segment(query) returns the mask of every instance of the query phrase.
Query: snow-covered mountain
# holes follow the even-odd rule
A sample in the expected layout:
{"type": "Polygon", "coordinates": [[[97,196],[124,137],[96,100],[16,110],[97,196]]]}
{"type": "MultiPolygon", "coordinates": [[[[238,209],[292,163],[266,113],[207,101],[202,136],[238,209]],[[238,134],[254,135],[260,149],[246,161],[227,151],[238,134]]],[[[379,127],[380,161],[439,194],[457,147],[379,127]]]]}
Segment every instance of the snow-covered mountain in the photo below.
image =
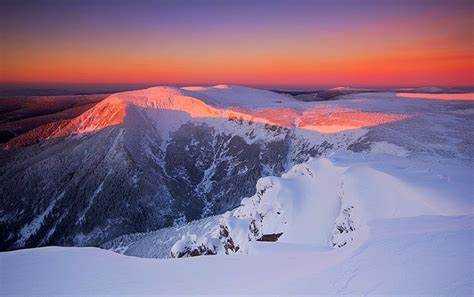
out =
{"type": "Polygon", "coordinates": [[[122,235],[161,229],[224,213],[239,206],[242,199],[256,194],[257,181],[264,176],[278,176],[312,157],[326,156],[343,148],[356,152],[379,152],[420,159],[438,158],[464,163],[472,157],[472,129],[461,130],[457,127],[469,127],[472,108],[469,103],[449,102],[428,102],[401,97],[394,93],[363,93],[351,94],[329,102],[301,102],[288,95],[236,86],[219,85],[212,87],[188,87],[182,88],[160,87],[111,95],[86,112],[73,119],[45,125],[10,140],[0,154],[0,174],[2,203],[0,228],[1,248],[5,250],[46,245],[100,245],[122,235]]]}
{"type": "MultiPolygon", "coordinates": [[[[160,87],[114,94],[79,116],[70,120],[47,124],[10,140],[1,153],[0,167],[1,194],[3,200],[0,238],[2,250],[48,245],[97,245],[123,234],[155,230],[222,213],[238,206],[242,198],[254,195],[256,181],[262,176],[279,175],[295,164],[306,161],[310,157],[326,154],[338,147],[346,147],[363,133],[358,132],[337,134],[313,133],[313,129],[340,128],[330,123],[326,124],[332,114],[340,111],[329,109],[314,110],[291,97],[266,91],[241,87],[221,85],[209,88],[195,87],[180,88],[160,87]],[[312,119],[322,112],[322,123],[315,123],[312,119]]],[[[382,121],[392,119],[393,115],[387,115],[382,121]]]]}
{"type": "Polygon", "coordinates": [[[103,248],[46,248],[0,253],[0,261],[9,273],[1,273],[2,290],[9,294],[57,294],[82,295],[99,292],[105,294],[208,294],[384,294],[472,295],[472,265],[474,141],[474,94],[437,94],[382,92],[352,92],[324,102],[301,102],[288,95],[234,86],[219,85],[213,87],[157,88],[113,94],[76,118],[42,126],[9,141],[0,154],[0,176],[2,204],[0,208],[0,237],[3,250],[50,245],[82,246],[91,245],[103,248]],[[222,256],[167,260],[134,258],[177,258],[217,254],[222,256]],[[54,282],[65,272],[69,282],[54,282]],[[24,278],[32,280],[27,287],[20,280],[24,278]],[[85,276],[88,287],[80,286],[85,276]]]}

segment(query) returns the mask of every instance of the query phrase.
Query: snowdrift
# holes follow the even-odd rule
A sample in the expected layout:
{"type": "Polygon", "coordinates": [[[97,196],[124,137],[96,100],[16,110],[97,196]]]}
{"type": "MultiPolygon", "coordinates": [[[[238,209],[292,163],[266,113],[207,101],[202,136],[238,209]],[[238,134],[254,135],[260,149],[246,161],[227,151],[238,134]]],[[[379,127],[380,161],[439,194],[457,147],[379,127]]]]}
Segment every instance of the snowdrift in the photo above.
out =
{"type": "Polygon", "coordinates": [[[355,241],[356,245],[366,240],[370,233],[369,224],[375,220],[414,217],[426,215],[441,215],[448,216],[470,214],[473,209],[469,207],[471,190],[469,186],[461,181],[444,191],[434,191],[432,185],[438,181],[440,176],[432,175],[420,176],[417,172],[421,165],[409,170],[398,170],[399,166],[405,162],[399,157],[383,155],[374,155],[373,160],[360,163],[354,160],[354,154],[344,152],[330,158],[313,159],[303,164],[296,165],[280,177],[263,177],[257,183],[255,195],[242,200],[241,206],[220,216],[209,218],[176,228],[161,230],[135,237],[123,237],[102,246],[129,255],[144,257],[176,257],[221,254],[250,254],[255,252],[255,245],[259,242],[271,241],[283,244],[309,246],[321,250],[345,247],[355,241]],[[166,238],[175,244],[159,244],[166,238]]]}

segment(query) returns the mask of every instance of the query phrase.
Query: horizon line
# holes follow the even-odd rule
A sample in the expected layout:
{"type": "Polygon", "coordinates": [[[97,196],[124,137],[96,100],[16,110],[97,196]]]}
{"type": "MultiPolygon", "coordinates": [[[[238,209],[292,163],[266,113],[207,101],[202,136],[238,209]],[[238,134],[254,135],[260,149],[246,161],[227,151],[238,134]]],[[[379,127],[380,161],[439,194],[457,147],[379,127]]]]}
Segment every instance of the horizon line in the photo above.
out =
{"type": "Polygon", "coordinates": [[[144,88],[156,86],[172,86],[176,87],[199,86],[210,87],[218,85],[230,85],[256,88],[273,89],[279,90],[283,89],[305,89],[345,87],[374,89],[413,88],[426,88],[430,87],[447,88],[474,88],[474,84],[467,85],[463,84],[457,85],[444,85],[440,84],[422,85],[410,85],[406,84],[400,85],[389,85],[391,84],[383,85],[351,84],[305,84],[300,85],[290,84],[261,84],[214,82],[216,83],[201,83],[197,82],[181,83],[151,82],[38,82],[6,81],[0,81],[0,88],[35,88],[50,88],[65,87],[69,88],[74,87],[124,87],[128,88],[133,87],[144,87],[144,88]]]}

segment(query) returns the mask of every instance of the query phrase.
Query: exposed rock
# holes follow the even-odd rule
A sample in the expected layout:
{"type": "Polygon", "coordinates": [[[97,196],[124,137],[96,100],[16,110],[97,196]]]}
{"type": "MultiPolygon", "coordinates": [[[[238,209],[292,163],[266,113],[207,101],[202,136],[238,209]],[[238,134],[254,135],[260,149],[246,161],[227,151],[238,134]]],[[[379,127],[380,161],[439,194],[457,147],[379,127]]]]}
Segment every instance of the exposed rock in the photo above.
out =
{"type": "Polygon", "coordinates": [[[275,242],[279,239],[278,238],[284,233],[281,232],[279,233],[269,234],[265,234],[261,236],[261,237],[256,240],[258,241],[275,242]]]}
{"type": "Polygon", "coordinates": [[[356,230],[354,221],[351,217],[352,212],[355,206],[350,206],[342,209],[340,216],[336,220],[335,227],[333,233],[332,246],[335,247],[340,248],[346,245],[351,241],[354,240],[353,232],[356,230]]]}
{"type": "Polygon", "coordinates": [[[216,255],[219,247],[220,242],[217,240],[210,239],[206,237],[198,237],[197,235],[193,235],[187,234],[188,235],[183,235],[181,239],[174,244],[171,249],[171,257],[178,258],[187,257],[191,257],[205,255],[216,255]]]}
{"type": "Polygon", "coordinates": [[[239,251],[240,247],[234,241],[230,235],[229,230],[227,226],[223,224],[220,224],[219,229],[220,227],[219,232],[220,238],[224,248],[225,253],[228,254],[232,253],[236,253],[239,251]]]}

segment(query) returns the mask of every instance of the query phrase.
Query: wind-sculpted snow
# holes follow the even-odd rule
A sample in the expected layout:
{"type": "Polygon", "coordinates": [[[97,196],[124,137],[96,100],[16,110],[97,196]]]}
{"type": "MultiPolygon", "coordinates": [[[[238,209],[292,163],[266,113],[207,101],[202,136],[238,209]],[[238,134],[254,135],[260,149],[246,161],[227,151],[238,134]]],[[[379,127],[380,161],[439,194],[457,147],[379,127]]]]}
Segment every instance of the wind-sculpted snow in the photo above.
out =
{"type": "MultiPolygon", "coordinates": [[[[397,166],[408,163],[397,157],[380,156],[364,163],[353,160],[354,156],[344,154],[333,160],[324,158],[316,159],[295,166],[280,177],[263,177],[257,183],[255,195],[242,200],[240,207],[224,214],[218,219],[199,221],[175,229],[176,233],[184,237],[169,237],[173,232],[173,228],[133,237],[126,237],[102,246],[129,255],[146,257],[186,255],[193,256],[220,253],[231,254],[235,253],[244,254],[251,253],[258,241],[277,241],[281,243],[310,246],[321,249],[351,245],[352,241],[366,239],[370,231],[368,224],[375,220],[413,217],[428,215],[442,215],[449,216],[473,213],[469,196],[471,186],[461,181],[444,191],[436,191],[432,184],[439,182],[439,177],[433,174],[426,177],[418,176],[416,170],[400,171],[397,166]],[[203,250],[212,252],[191,254],[186,252],[193,249],[197,241],[203,250]],[[166,238],[175,244],[170,247],[170,242],[166,246],[152,243],[159,242],[159,238],[166,238]],[[149,253],[155,248],[159,252],[149,253]],[[189,241],[189,236],[193,237],[194,241],[189,241]]],[[[463,175],[469,174],[465,167],[463,175]]],[[[442,168],[448,172],[449,168],[442,168]]]]}

